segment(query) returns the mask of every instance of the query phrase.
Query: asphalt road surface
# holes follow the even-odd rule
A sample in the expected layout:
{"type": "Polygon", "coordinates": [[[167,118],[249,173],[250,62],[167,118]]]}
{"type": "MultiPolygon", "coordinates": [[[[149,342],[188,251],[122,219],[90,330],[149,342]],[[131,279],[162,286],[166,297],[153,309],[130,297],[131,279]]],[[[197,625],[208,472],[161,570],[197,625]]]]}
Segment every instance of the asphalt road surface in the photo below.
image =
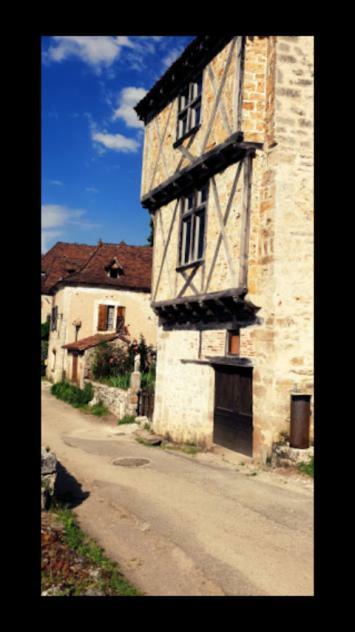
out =
{"type": "MultiPolygon", "coordinates": [[[[70,475],[85,494],[78,501],[75,511],[82,527],[104,547],[108,555],[118,561],[125,576],[146,595],[217,596],[313,596],[313,497],[312,484],[261,472],[254,476],[210,453],[193,456],[138,444],[134,437],[135,425],[114,426],[82,413],[51,395],[48,383],[42,382],[42,445],[48,445],[56,454],[62,468],[70,475]],[[149,460],[144,465],[134,466],[115,465],[112,461],[126,457],[149,460]]],[[[73,480],[68,475],[62,479],[62,486],[73,480]]]]}

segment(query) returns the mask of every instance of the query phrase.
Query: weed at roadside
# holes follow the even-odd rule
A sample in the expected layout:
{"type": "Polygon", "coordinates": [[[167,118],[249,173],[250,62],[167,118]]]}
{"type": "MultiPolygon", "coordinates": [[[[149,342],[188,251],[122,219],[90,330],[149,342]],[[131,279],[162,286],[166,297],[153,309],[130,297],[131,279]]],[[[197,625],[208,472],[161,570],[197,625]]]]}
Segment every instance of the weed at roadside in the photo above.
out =
{"type": "Polygon", "coordinates": [[[298,466],[299,471],[302,473],[311,477],[314,477],[314,457],[312,457],[309,462],[301,462],[298,466]]]}
{"type": "MultiPolygon", "coordinates": [[[[92,539],[83,532],[80,528],[73,513],[68,506],[62,505],[55,503],[51,509],[62,524],[64,529],[64,540],[68,546],[80,556],[96,566],[101,575],[98,579],[99,588],[104,594],[120,596],[136,596],[141,594],[136,588],[129,584],[120,571],[117,563],[109,559],[104,553],[103,549],[92,539]]],[[[73,594],[72,587],[68,586],[61,594],[66,595],[73,594]]],[[[74,594],[80,594],[80,587],[76,586],[74,594]]]]}
{"type": "Polygon", "coordinates": [[[118,426],[119,425],[135,423],[135,416],[125,415],[125,416],[117,421],[118,426]]]}

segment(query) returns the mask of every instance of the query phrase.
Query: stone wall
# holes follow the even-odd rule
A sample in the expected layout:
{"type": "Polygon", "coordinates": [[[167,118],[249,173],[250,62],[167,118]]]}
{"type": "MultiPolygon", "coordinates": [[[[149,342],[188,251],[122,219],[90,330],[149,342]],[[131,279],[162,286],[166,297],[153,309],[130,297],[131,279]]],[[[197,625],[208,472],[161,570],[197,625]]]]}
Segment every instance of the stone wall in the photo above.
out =
{"type": "Polygon", "coordinates": [[[130,388],[126,390],[110,386],[97,382],[86,380],[86,381],[91,383],[94,389],[94,398],[91,402],[91,405],[100,401],[107,406],[108,409],[115,415],[117,415],[118,419],[122,419],[125,415],[136,416],[137,412],[137,393],[135,389],[130,388]]]}
{"type": "Polygon", "coordinates": [[[211,446],[213,427],[214,371],[210,366],[180,361],[198,359],[199,342],[199,332],[193,331],[164,331],[159,326],[157,364],[153,426],[154,431],[179,442],[191,442],[206,446],[211,446]]]}

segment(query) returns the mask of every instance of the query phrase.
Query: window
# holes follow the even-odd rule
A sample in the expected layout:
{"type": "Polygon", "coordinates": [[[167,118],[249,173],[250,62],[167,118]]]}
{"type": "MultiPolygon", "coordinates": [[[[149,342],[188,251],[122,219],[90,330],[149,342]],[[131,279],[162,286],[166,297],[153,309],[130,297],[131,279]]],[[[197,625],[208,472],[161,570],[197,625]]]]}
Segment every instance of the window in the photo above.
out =
{"type": "Polygon", "coordinates": [[[181,139],[192,130],[196,128],[199,125],[201,116],[201,106],[202,84],[202,74],[201,74],[188,84],[178,98],[178,112],[177,135],[177,140],[181,139]]]}
{"type": "Polygon", "coordinates": [[[55,371],[56,365],[56,351],[54,348],[52,351],[52,371],[55,371]]]}
{"type": "Polygon", "coordinates": [[[180,241],[180,252],[179,261],[180,265],[185,265],[202,259],[204,251],[205,231],[205,219],[208,194],[208,184],[203,187],[195,190],[181,200],[182,210],[180,241]]]}
{"type": "Polygon", "coordinates": [[[239,330],[235,330],[231,331],[227,331],[227,354],[230,355],[239,355],[240,349],[240,334],[239,330]]]}
{"type": "Polygon", "coordinates": [[[98,322],[98,331],[105,331],[110,330],[110,331],[114,330],[114,322],[115,310],[114,306],[102,304],[99,305],[98,322]]]}
{"type": "Polygon", "coordinates": [[[51,315],[51,331],[55,331],[57,328],[58,309],[58,307],[56,306],[52,308],[51,315]]]}
{"type": "Polygon", "coordinates": [[[116,331],[120,331],[123,329],[125,322],[125,307],[119,306],[117,308],[117,309],[116,331]]]}
{"type": "Polygon", "coordinates": [[[114,307],[112,306],[108,306],[107,313],[107,329],[110,330],[114,329],[114,307]]]}

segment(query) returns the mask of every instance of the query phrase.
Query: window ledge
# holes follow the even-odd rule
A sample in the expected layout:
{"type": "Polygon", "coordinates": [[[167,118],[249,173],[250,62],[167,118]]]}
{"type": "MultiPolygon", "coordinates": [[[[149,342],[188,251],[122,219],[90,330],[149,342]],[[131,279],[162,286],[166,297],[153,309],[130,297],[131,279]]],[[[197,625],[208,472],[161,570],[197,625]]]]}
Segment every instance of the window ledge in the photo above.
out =
{"type": "Polygon", "coordinates": [[[192,128],[182,136],[176,140],[173,144],[173,147],[174,149],[181,145],[186,138],[187,138],[198,131],[200,129],[201,125],[202,124],[198,124],[198,125],[192,128]]]}
{"type": "Polygon", "coordinates": [[[177,266],[176,269],[177,272],[180,272],[193,267],[197,267],[203,263],[204,263],[204,259],[200,259],[195,261],[181,265],[177,266]]]}

